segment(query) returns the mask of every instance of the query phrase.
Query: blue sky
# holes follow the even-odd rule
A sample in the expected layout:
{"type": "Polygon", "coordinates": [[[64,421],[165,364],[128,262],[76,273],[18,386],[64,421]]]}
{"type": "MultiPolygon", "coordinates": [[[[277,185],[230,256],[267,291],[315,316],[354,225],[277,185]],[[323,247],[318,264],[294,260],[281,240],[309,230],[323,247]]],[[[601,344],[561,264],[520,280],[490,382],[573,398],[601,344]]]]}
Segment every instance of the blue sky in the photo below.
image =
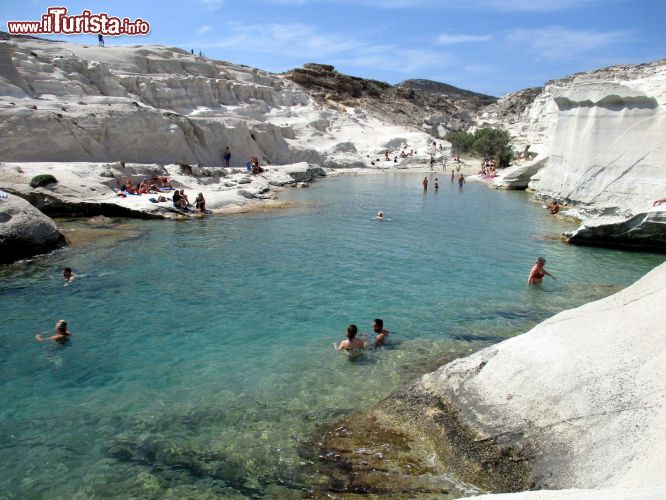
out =
{"type": "MultiPolygon", "coordinates": [[[[412,78],[432,79],[467,89],[499,96],[574,73],[616,64],[647,62],[666,57],[666,0],[267,0],[205,0],[179,1],[47,2],[35,0],[3,0],[0,9],[0,22],[6,31],[6,20],[38,20],[50,5],[64,5],[71,13],[80,14],[83,9],[133,19],[140,17],[152,24],[149,36],[107,38],[107,45],[148,43],[174,46],[203,52],[210,57],[277,72],[315,62],[331,64],[343,73],[395,83],[412,78]]],[[[56,36],[75,43],[94,42],[95,36],[56,36]]]]}

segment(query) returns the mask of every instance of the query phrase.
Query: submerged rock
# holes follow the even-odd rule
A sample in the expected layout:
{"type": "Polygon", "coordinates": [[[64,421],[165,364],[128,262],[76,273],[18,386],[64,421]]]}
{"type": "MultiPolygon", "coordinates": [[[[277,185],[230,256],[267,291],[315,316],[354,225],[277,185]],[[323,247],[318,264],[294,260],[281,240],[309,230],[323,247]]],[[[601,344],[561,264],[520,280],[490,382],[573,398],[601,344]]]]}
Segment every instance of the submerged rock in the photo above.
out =
{"type": "Polygon", "coordinates": [[[28,202],[17,196],[9,194],[6,198],[0,198],[0,264],[10,263],[20,259],[47,252],[65,245],[65,238],[53,221],[28,202]]]}

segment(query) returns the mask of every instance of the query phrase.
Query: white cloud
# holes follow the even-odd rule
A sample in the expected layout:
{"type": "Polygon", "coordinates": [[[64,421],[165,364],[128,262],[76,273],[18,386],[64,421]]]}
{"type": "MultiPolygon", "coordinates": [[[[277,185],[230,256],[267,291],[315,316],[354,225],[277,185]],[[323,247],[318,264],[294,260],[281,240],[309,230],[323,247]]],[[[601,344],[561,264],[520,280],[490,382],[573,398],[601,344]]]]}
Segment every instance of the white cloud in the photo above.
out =
{"type": "Polygon", "coordinates": [[[218,10],[223,6],[224,2],[224,0],[198,0],[199,3],[203,6],[206,11],[214,11],[218,10]]]}
{"type": "Polygon", "coordinates": [[[317,62],[350,67],[366,68],[370,66],[377,70],[386,70],[407,73],[413,73],[434,65],[441,66],[450,64],[450,58],[439,50],[405,48],[391,44],[376,44],[359,38],[333,33],[321,33],[309,25],[296,23],[292,24],[266,24],[262,25],[230,24],[224,31],[224,35],[201,46],[205,48],[225,48],[238,53],[248,52],[270,56],[283,61],[293,60],[296,66],[306,62],[317,62]]]}
{"type": "Polygon", "coordinates": [[[542,57],[550,59],[571,58],[581,54],[628,41],[630,33],[626,31],[617,31],[603,32],[576,30],[558,26],[553,26],[537,29],[517,29],[507,33],[507,41],[527,47],[529,51],[542,57]]]}
{"type": "Polygon", "coordinates": [[[196,33],[200,35],[203,35],[213,30],[213,27],[208,25],[200,27],[196,31],[196,33]]]}
{"type": "MultiPolygon", "coordinates": [[[[610,2],[622,2],[627,0],[446,0],[446,6],[452,8],[478,10],[483,9],[489,9],[501,11],[522,12],[541,12],[560,11],[581,8],[589,5],[600,4],[606,5],[610,2]]],[[[390,9],[412,8],[431,6],[442,6],[442,0],[268,0],[272,3],[300,5],[322,3],[349,5],[349,4],[390,9]]]]}
{"type": "Polygon", "coordinates": [[[440,35],[436,39],[436,44],[441,45],[451,45],[464,43],[483,42],[488,41],[492,39],[492,35],[489,34],[485,35],[477,35],[455,34],[451,34],[445,33],[440,35]]]}

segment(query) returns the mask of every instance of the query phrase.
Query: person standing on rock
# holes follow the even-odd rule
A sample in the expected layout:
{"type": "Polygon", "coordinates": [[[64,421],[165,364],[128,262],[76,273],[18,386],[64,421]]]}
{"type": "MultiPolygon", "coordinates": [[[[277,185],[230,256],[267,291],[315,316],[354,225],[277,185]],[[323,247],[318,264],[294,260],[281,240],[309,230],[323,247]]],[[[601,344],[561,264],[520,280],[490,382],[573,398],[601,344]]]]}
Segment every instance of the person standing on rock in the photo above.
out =
{"type": "Polygon", "coordinates": [[[104,47],[104,39],[102,33],[98,34],[98,44],[100,47],[104,47]]]}
{"type": "Polygon", "coordinates": [[[390,160],[389,155],[389,151],[387,148],[385,151],[385,161],[389,161],[390,160]]]}
{"type": "Polygon", "coordinates": [[[228,168],[230,167],[230,163],[231,155],[229,146],[226,146],[224,151],[223,158],[225,162],[225,167],[228,168]]]}

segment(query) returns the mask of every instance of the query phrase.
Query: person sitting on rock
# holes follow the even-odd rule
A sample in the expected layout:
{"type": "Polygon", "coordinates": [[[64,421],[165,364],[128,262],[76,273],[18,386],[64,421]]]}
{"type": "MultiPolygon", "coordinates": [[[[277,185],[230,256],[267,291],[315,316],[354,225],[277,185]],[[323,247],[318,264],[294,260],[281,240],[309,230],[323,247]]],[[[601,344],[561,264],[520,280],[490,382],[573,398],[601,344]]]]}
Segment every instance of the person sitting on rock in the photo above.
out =
{"type": "Polygon", "coordinates": [[[195,200],[195,205],[196,209],[203,213],[206,211],[205,204],[206,203],[203,194],[200,192],[195,200]]]}
{"type": "Polygon", "coordinates": [[[556,214],[559,212],[560,208],[559,204],[558,204],[557,200],[553,200],[552,202],[547,208],[551,214],[556,214]]]}
{"type": "Polygon", "coordinates": [[[184,189],[181,189],[180,192],[181,199],[184,200],[185,206],[187,207],[191,207],[192,205],[189,201],[188,197],[185,193],[184,189]]]}
{"type": "Polygon", "coordinates": [[[254,175],[258,175],[264,172],[264,169],[259,166],[259,161],[257,157],[258,156],[253,155],[252,157],[251,155],[252,169],[252,174],[254,175]]]}
{"type": "Polygon", "coordinates": [[[182,196],[180,191],[176,190],[175,190],[172,198],[173,202],[173,206],[176,208],[182,209],[186,209],[187,208],[187,204],[186,199],[182,196]]]}
{"type": "Polygon", "coordinates": [[[356,350],[365,348],[365,343],[363,340],[355,338],[358,330],[356,324],[350,324],[347,328],[346,335],[346,339],[344,339],[337,344],[332,343],[336,350],[356,350]]]}
{"type": "Polygon", "coordinates": [[[52,340],[59,343],[64,344],[70,338],[71,334],[67,329],[67,322],[64,320],[59,320],[55,326],[55,335],[45,338],[42,337],[42,334],[36,334],[35,338],[37,342],[52,340]]]}

